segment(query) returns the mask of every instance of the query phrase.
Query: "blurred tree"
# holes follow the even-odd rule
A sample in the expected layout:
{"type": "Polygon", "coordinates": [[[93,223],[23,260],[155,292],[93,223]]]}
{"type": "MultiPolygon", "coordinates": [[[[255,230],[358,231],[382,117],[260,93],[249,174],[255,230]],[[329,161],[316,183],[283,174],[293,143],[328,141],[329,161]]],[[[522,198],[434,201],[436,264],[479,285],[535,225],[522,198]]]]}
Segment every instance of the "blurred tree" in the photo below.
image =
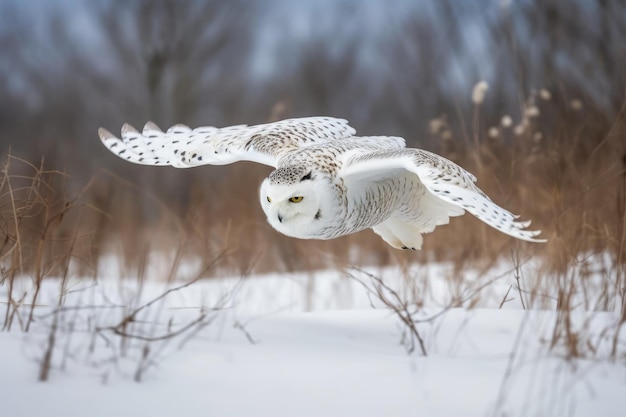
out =
{"type": "MultiPolygon", "coordinates": [[[[70,186],[79,187],[104,168],[114,172],[90,191],[89,202],[112,216],[84,229],[122,237],[129,251],[138,250],[142,232],[156,226],[159,216],[198,232],[208,249],[219,239],[237,242],[249,265],[261,246],[279,247],[273,257],[293,269],[316,260],[310,257],[314,242],[295,242],[271,232],[250,196],[256,192],[258,180],[269,168],[248,165],[188,170],[134,166],[114,157],[99,144],[95,130],[101,125],[115,132],[126,121],[140,128],[149,119],[165,128],[174,123],[220,126],[322,114],[347,118],[364,135],[401,135],[411,144],[432,149],[443,135],[428,135],[429,120],[446,113],[438,122],[450,137],[441,148],[469,165],[481,159],[468,157],[491,151],[491,165],[485,164],[481,181],[501,180],[505,196],[530,201],[506,184],[507,176],[529,177],[577,193],[588,184],[596,184],[597,167],[618,167],[615,155],[623,155],[621,129],[603,141],[621,104],[626,88],[626,2],[615,0],[518,0],[415,1],[309,0],[59,0],[0,0],[0,145],[35,163],[45,155],[47,169],[64,169],[71,175],[70,186]],[[538,88],[551,90],[549,110],[533,120],[535,137],[512,133],[532,100],[539,101],[538,88]],[[482,79],[488,82],[489,90],[478,117],[471,100],[472,87],[482,79]],[[462,140],[472,135],[478,144],[492,128],[501,143],[482,143],[471,149],[462,140]],[[535,160],[545,151],[544,171],[527,169],[527,160],[535,160]],[[585,182],[573,181],[580,175],[574,168],[585,169],[585,182]],[[504,114],[510,115],[506,128],[497,129],[504,114]],[[277,245],[258,245],[274,238],[277,245]]],[[[443,239],[460,240],[458,229],[452,229],[443,239]]],[[[339,240],[337,253],[352,251],[339,240]]],[[[472,240],[460,246],[479,248],[472,240]]],[[[548,187],[546,193],[561,194],[548,187]]],[[[601,211],[597,218],[610,218],[601,211]]]]}
{"type": "Polygon", "coordinates": [[[263,122],[273,117],[325,114],[349,118],[362,134],[392,134],[405,136],[409,143],[428,147],[427,120],[447,112],[451,124],[471,116],[470,88],[483,78],[491,85],[483,110],[485,119],[495,124],[505,112],[519,119],[528,91],[546,86],[604,111],[608,119],[618,110],[626,88],[626,4],[609,0],[561,2],[536,0],[491,2],[486,0],[413,2],[404,0],[373,2],[342,0],[331,2],[269,0],[263,3],[241,0],[221,1],[163,0],[24,2],[5,0],[0,3],[0,142],[32,161],[43,155],[56,167],[66,167],[76,179],[85,178],[104,165],[159,192],[169,191],[181,200],[188,190],[177,185],[225,174],[223,169],[203,170],[201,174],[168,170],[142,170],[111,158],[97,143],[94,131],[100,125],[114,130],[125,121],[139,126],[151,119],[164,128],[173,123],[226,125],[263,122]]]}

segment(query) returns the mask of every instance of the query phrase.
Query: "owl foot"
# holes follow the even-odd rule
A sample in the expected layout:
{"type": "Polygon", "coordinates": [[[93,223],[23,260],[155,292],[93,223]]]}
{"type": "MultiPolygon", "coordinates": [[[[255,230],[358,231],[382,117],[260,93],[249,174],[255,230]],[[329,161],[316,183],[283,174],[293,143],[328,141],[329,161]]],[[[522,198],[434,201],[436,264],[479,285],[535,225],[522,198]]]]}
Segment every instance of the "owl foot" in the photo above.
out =
{"type": "Polygon", "coordinates": [[[409,249],[416,250],[421,249],[423,239],[419,230],[416,226],[398,219],[388,219],[388,220],[372,228],[374,232],[378,234],[381,238],[391,246],[397,249],[407,250],[409,249]]]}

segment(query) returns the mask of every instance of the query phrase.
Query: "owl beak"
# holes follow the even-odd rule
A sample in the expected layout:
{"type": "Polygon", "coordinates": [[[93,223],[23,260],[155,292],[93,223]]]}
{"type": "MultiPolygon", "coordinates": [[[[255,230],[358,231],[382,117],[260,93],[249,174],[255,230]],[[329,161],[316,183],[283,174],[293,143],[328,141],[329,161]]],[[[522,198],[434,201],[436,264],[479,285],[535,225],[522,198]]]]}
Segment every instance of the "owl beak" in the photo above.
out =
{"type": "Polygon", "coordinates": [[[278,215],[278,219],[281,224],[283,220],[283,215],[282,217],[279,213],[278,215]]]}

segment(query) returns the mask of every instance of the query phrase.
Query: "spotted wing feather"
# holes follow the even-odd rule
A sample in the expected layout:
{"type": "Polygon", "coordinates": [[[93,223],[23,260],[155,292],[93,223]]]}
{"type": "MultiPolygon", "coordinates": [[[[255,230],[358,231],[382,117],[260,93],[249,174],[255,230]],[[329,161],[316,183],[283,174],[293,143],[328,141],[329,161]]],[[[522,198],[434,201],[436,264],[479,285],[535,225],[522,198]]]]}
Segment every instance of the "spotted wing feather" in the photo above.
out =
{"type": "Polygon", "coordinates": [[[530,221],[522,222],[516,220],[518,216],[514,215],[496,204],[474,184],[476,178],[471,174],[452,162],[444,158],[426,151],[415,149],[406,149],[398,151],[376,152],[351,159],[343,166],[341,174],[345,180],[375,181],[377,177],[385,178],[400,171],[408,171],[416,174],[421,182],[431,194],[447,202],[466,210],[482,221],[506,234],[519,239],[534,242],[545,242],[545,240],[535,238],[541,231],[524,230],[530,225],[530,221]]]}
{"type": "Polygon", "coordinates": [[[99,128],[99,135],[104,145],[113,153],[130,162],[147,165],[161,165],[185,168],[203,165],[222,165],[244,160],[256,162],[276,167],[280,158],[290,152],[309,145],[352,137],[355,131],[346,120],[327,117],[312,117],[310,118],[288,119],[273,123],[252,126],[240,125],[221,128],[211,127],[201,127],[193,129],[183,125],[174,125],[165,132],[152,122],[147,123],[141,133],[126,123],[122,128],[120,139],[105,129],[99,128]]]}

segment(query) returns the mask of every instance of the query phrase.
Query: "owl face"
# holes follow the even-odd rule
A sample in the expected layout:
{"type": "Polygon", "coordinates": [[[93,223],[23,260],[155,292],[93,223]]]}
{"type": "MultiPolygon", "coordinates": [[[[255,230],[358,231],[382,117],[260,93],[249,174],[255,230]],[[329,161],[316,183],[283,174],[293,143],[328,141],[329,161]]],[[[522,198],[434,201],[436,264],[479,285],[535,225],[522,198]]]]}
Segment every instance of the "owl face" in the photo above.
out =
{"type": "Polygon", "coordinates": [[[264,181],[261,186],[260,197],[261,205],[267,217],[268,222],[279,232],[291,237],[306,239],[316,235],[319,230],[322,211],[321,206],[319,184],[305,174],[303,179],[288,183],[272,181],[270,177],[264,181]]]}

